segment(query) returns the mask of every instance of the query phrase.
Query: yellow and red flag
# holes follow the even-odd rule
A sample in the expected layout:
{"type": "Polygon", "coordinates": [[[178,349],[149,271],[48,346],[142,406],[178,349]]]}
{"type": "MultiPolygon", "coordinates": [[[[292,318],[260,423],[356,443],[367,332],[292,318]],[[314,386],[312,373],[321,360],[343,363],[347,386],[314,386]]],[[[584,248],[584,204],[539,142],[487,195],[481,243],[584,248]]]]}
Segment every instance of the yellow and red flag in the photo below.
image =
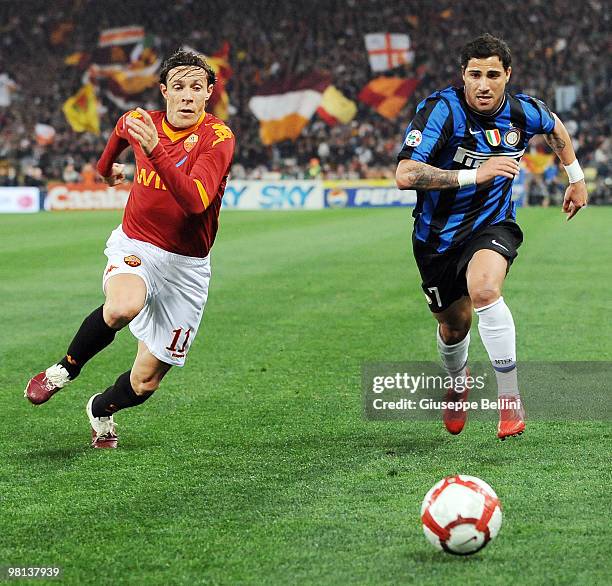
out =
{"type": "Polygon", "coordinates": [[[77,91],[77,93],[67,99],[62,108],[67,121],[75,132],[91,132],[98,135],[100,131],[99,118],[97,108],[97,101],[93,86],[92,84],[86,84],[77,91]]]}
{"type": "Polygon", "coordinates": [[[216,82],[213,91],[208,103],[208,108],[214,115],[223,120],[229,119],[229,96],[226,90],[227,81],[233,76],[233,70],[230,65],[229,60],[230,45],[228,41],[224,41],[221,49],[206,59],[216,73],[216,82]]]}
{"type": "Polygon", "coordinates": [[[334,86],[330,84],[323,93],[321,103],[317,110],[317,114],[326,122],[331,126],[333,126],[339,123],[344,124],[348,124],[355,116],[357,112],[357,105],[351,100],[347,98],[334,86]]]}
{"type": "Polygon", "coordinates": [[[359,100],[369,105],[384,117],[391,120],[396,118],[403,107],[418,85],[420,80],[416,78],[405,79],[397,77],[386,77],[382,76],[374,79],[364,86],[358,96],[359,100]]]}

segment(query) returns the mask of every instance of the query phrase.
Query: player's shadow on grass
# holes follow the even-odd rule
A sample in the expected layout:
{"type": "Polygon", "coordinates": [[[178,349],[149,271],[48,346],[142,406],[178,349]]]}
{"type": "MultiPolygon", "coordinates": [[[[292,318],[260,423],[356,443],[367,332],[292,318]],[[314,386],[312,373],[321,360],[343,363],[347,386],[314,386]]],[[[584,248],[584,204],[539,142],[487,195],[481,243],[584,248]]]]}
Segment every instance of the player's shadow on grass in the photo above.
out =
{"type": "MultiPolygon", "coordinates": [[[[382,438],[380,433],[360,433],[348,432],[344,434],[335,434],[328,436],[322,436],[315,433],[297,434],[293,437],[271,438],[253,438],[250,442],[251,448],[280,450],[294,448],[309,448],[315,451],[322,449],[327,446],[333,446],[336,451],[354,452],[357,448],[376,451],[382,454],[404,456],[421,452],[430,452],[439,447],[440,442],[438,438],[425,438],[414,435],[406,435],[393,441],[392,439],[382,438]]],[[[236,447],[243,444],[244,439],[237,438],[234,442],[225,442],[225,444],[236,447]]]]}
{"type": "Polygon", "coordinates": [[[50,447],[34,448],[20,454],[19,458],[40,464],[47,462],[70,462],[77,459],[80,459],[92,449],[86,442],[80,442],[77,444],[73,444],[69,446],[61,447],[50,447]]]}
{"type": "Polygon", "coordinates": [[[94,449],[85,441],[80,440],[71,445],[63,447],[47,447],[29,450],[19,457],[40,463],[45,460],[51,462],[68,462],[92,455],[108,453],[111,454],[118,454],[130,452],[150,451],[151,445],[144,442],[126,442],[117,449],[94,449]]]}

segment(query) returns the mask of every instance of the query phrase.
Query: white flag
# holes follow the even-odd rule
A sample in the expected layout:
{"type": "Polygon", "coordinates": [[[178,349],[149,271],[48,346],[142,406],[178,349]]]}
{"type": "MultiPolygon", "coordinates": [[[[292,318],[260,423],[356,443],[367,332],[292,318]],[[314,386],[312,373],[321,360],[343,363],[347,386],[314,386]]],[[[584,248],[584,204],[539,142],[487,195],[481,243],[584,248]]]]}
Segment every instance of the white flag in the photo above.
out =
{"type": "Polygon", "coordinates": [[[376,72],[385,71],[413,61],[414,53],[410,49],[410,38],[407,34],[387,33],[372,33],[365,35],[365,44],[368,52],[369,60],[372,71],[376,72]]]}

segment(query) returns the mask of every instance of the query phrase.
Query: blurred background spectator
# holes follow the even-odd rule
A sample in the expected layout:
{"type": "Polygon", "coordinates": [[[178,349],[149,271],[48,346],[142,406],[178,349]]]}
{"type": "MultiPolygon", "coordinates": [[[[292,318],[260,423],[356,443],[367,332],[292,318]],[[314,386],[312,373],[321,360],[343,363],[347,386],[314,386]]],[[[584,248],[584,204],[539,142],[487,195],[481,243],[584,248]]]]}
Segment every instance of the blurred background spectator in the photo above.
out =
{"type": "MultiPolygon", "coordinates": [[[[102,29],[137,24],[156,38],[158,52],[164,56],[184,44],[210,55],[227,41],[230,48],[229,63],[234,72],[226,87],[230,102],[228,123],[238,137],[233,178],[394,178],[396,153],[418,102],[435,90],[460,82],[459,51],[464,42],[485,31],[506,39],[513,51],[513,73],[509,91],[523,91],[543,99],[568,124],[582,167],[589,167],[589,179],[596,188],[595,200],[610,198],[610,27],[609,3],[599,0],[537,0],[497,3],[493,11],[489,0],[407,1],[390,3],[379,0],[312,0],[304,4],[269,0],[206,0],[176,0],[172,3],[150,0],[54,0],[51,11],[48,0],[24,0],[0,2],[0,184],[33,184],[53,180],[95,182],[94,165],[122,108],[100,95],[100,134],[75,133],[67,123],[61,107],[82,85],[83,69],[64,62],[69,55],[93,53],[102,29]],[[259,124],[247,104],[262,83],[317,69],[330,75],[334,85],[359,108],[351,123],[331,127],[315,114],[297,140],[263,146],[259,136],[259,124]],[[392,74],[421,81],[396,120],[386,119],[356,98],[365,84],[379,74],[371,72],[363,35],[374,32],[409,33],[415,62],[393,70],[392,74]]],[[[559,173],[547,145],[537,141],[526,164],[533,203],[557,198],[565,173],[559,173]]],[[[143,107],[162,107],[158,88],[152,87],[141,96],[143,107]]]]}

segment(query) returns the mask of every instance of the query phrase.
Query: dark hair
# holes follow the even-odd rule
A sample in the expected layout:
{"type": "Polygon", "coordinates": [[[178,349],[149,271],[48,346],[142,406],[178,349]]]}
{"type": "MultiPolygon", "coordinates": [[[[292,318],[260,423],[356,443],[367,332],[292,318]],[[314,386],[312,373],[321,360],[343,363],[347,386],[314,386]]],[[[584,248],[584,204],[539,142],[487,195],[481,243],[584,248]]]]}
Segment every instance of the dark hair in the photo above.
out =
{"type": "Polygon", "coordinates": [[[462,68],[465,69],[470,59],[475,58],[484,58],[494,56],[499,56],[505,71],[511,66],[512,59],[510,50],[505,41],[488,33],[485,33],[474,39],[465,45],[461,50],[460,63],[462,68]]]}
{"type": "Polygon", "coordinates": [[[166,85],[167,80],[167,76],[170,70],[177,67],[188,66],[200,67],[206,72],[208,85],[214,85],[216,81],[216,75],[214,70],[207,62],[204,57],[194,52],[179,49],[174,53],[166,58],[162,64],[160,72],[160,83],[166,85]]]}

